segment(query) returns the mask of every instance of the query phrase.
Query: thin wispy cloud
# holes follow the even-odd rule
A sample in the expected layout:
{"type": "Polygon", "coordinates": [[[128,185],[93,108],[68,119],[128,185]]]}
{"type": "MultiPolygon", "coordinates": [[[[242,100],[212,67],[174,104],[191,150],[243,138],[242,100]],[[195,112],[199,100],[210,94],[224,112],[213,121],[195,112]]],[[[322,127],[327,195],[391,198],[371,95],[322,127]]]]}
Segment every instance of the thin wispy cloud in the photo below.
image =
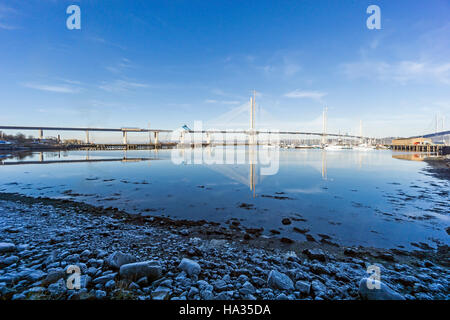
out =
{"type": "Polygon", "coordinates": [[[298,52],[292,51],[280,50],[282,51],[277,51],[268,59],[267,59],[265,64],[256,68],[263,71],[266,75],[278,75],[284,77],[289,78],[295,75],[303,69],[299,62],[301,57],[298,52]]]}
{"type": "Polygon", "coordinates": [[[327,93],[316,91],[306,91],[298,90],[299,89],[292,91],[285,94],[284,96],[288,98],[303,98],[316,100],[320,101],[323,97],[327,95],[327,93]]]}
{"type": "Polygon", "coordinates": [[[14,30],[18,29],[18,27],[4,23],[0,21],[0,29],[9,30],[14,30]]]}
{"type": "Polygon", "coordinates": [[[256,68],[261,71],[265,74],[269,76],[270,75],[278,74],[284,76],[292,76],[296,74],[302,69],[300,65],[295,63],[290,63],[285,61],[279,64],[268,64],[261,66],[257,66],[256,68]]]}
{"type": "Polygon", "coordinates": [[[115,81],[108,82],[104,82],[100,85],[99,86],[100,89],[110,92],[124,92],[136,89],[148,88],[149,86],[148,84],[124,80],[113,80],[115,81]]]}
{"type": "Polygon", "coordinates": [[[224,96],[228,95],[221,89],[220,89],[214,88],[216,89],[212,89],[211,92],[216,95],[224,96]]]}
{"type": "Polygon", "coordinates": [[[81,90],[80,89],[75,87],[70,86],[52,85],[45,84],[31,83],[23,83],[22,85],[25,87],[42,91],[57,93],[67,93],[72,94],[77,93],[81,90]]]}
{"type": "Polygon", "coordinates": [[[295,63],[289,62],[285,62],[283,69],[284,74],[288,76],[289,76],[293,75],[297,73],[302,69],[301,66],[295,63]]]}
{"type": "Polygon", "coordinates": [[[204,101],[206,102],[204,103],[215,104],[220,104],[233,105],[237,105],[241,103],[240,101],[226,100],[222,100],[208,99],[204,101]]]}
{"type": "Polygon", "coordinates": [[[125,70],[133,67],[133,66],[130,60],[126,58],[122,58],[121,60],[114,65],[105,67],[105,69],[113,73],[121,73],[125,70]]]}
{"type": "Polygon", "coordinates": [[[0,4],[0,29],[7,30],[14,30],[20,28],[16,25],[12,24],[8,21],[11,16],[16,15],[18,13],[16,9],[0,4]]]}
{"type": "Polygon", "coordinates": [[[263,74],[268,77],[272,77],[275,76],[283,78],[289,78],[299,73],[302,69],[300,62],[300,56],[297,51],[279,50],[268,56],[263,56],[244,54],[228,56],[223,60],[228,67],[233,66],[239,71],[243,67],[249,67],[263,74]]]}
{"type": "Polygon", "coordinates": [[[101,37],[95,36],[93,36],[88,38],[88,40],[89,40],[96,43],[105,45],[106,46],[110,46],[118,48],[123,50],[127,49],[123,46],[118,44],[107,40],[101,37]]]}
{"type": "Polygon", "coordinates": [[[403,61],[392,63],[381,61],[358,61],[360,62],[347,63],[340,66],[341,71],[350,79],[357,79],[361,78],[368,79],[373,79],[385,81],[392,81],[403,84],[411,82],[435,82],[445,84],[450,84],[450,61],[439,64],[435,63],[418,61],[403,61]]]}
{"type": "Polygon", "coordinates": [[[71,85],[77,85],[75,86],[82,85],[82,82],[81,82],[77,80],[67,79],[61,78],[56,79],[59,80],[65,83],[67,83],[71,85]]]}
{"type": "Polygon", "coordinates": [[[450,47],[450,21],[443,24],[436,28],[432,28],[427,30],[419,36],[418,41],[421,45],[422,49],[420,54],[431,59],[440,61],[448,59],[450,47]]]}

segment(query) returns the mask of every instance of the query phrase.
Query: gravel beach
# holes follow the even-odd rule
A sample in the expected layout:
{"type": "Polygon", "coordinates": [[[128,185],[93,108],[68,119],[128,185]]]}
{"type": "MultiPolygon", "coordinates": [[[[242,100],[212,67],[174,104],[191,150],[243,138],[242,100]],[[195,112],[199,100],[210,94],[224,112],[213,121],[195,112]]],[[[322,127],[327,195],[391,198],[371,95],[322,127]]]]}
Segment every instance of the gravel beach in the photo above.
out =
{"type": "Polygon", "coordinates": [[[172,221],[166,218],[134,216],[115,209],[103,209],[72,201],[28,197],[15,194],[1,193],[0,198],[0,298],[5,300],[40,299],[66,299],[209,300],[311,299],[318,300],[355,299],[450,299],[449,287],[450,279],[448,246],[441,246],[436,249],[426,248],[410,251],[341,246],[324,241],[298,243],[259,235],[258,230],[241,229],[237,222],[231,221],[227,227],[205,221],[172,221]],[[80,270],[79,289],[68,286],[74,267],[80,270]],[[373,289],[368,285],[369,269],[379,267],[380,282],[370,279],[373,289]]]}

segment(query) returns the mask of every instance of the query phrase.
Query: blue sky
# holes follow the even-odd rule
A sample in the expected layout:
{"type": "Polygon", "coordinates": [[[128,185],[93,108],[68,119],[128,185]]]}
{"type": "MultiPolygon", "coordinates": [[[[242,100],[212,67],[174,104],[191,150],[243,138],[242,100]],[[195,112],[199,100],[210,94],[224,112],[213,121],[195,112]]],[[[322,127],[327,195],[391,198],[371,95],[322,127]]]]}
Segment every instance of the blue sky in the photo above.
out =
{"type": "Polygon", "coordinates": [[[58,1],[45,0],[23,1],[1,0],[0,8],[0,122],[6,125],[45,125],[49,126],[148,127],[174,129],[185,123],[192,127],[194,120],[204,121],[204,126],[248,127],[248,115],[234,111],[244,108],[254,88],[257,92],[257,127],[265,128],[321,131],[322,108],[328,106],[328,131],[358,133],[361,119],[365,136],[407,136],[433,131],[436,114],[450,122],[450,2],[446,0],[414,1],[410,0],[384,1],[324,1],[320,0],[300,1],[58,1]],[[72,3],[81,7],[81,30],[67,30],[66,25],[66,9],[72,3]],[[369,30],[366,26],[366,7],[376,3],[381,9],[381,30],[369,30]]]}

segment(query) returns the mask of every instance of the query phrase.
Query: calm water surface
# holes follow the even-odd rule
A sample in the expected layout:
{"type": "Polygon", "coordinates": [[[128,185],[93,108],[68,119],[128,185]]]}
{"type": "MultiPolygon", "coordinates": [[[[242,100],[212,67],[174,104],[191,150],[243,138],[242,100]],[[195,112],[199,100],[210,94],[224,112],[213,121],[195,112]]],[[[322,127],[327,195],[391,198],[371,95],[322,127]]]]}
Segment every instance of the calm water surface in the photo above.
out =
{"type": "Polygon", "coordinates": [[[278,171],[272,175],[261,175],[261,165],[237,164],[191,164],[187,161],[177,165],[171,160],[172,153],[181,151],[162,150],[157,151],[79,151],[34,153],[22,159],[7,158],[0,167],[0,192],[17,192],[25,195],[72,199],[106,207],[117,207],[132,213],[167,216],[175,218],[224,222],[232,218],[239,219],[245,227],[263,227],[267,236],[272,229],[280,230],[282,236],[304,241],[305,236],[292,228],[309,229],[309,233],[319,240],[321,235],[328,235],[332,241],[346,245],[411,248],[411,242],[422,242],[434,247],[439,243],[450,244],[445,228],[449,226],[449,182],[425,174],[426,163],[419,161],[410,161],[394,158],[391,151],[376,151],[360,152],[352,150],[333,151],[313,150],[280,150],[278,171]],[[282,225],[282,218],[291,218],[292,224],[282,225]],[[121,161],[125,156],[129,161],[121,161]]]}

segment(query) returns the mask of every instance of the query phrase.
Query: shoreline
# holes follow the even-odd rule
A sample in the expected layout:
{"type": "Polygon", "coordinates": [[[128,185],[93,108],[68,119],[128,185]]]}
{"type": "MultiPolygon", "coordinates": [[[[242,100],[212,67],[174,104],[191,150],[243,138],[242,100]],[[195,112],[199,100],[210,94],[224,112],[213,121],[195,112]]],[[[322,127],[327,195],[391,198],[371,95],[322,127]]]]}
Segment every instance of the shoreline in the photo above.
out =
{"type": "Polygon", "coordinates": [[[450,180],[450,159],[449,155],[444,157],[440,157],[435,159],[431,158],[425,159],[425,163],[426,162],[428,166],[429,167],[424,170],[433,176],[437,178],[446,180],[450,180]]]}
{"type": "Polygon", "coordinates": [[[286,240],[261,236],[261,229],[243,229],[237,220],[229,223],[227,227],[208,221],[173,220],[168,218],[134,215],[112,208],[102,208],[74,201],[45,198],[35,198],[9,193],[0,193],[0,242],[12,243],[16,249],[0,254],[0,299],[220,299],[348,299],[375,298],[372,292],[367,293],[360,286],[361,279],[368,277],[367,266],[375,264],[381,267],[381,281],[387,285],[387,292],[394,296],[394,292],[406,299],[449,299],[450,274],[448,270],[450,260],[448,246],[442,246],[435,250],[424,248],[412,251],[358,247],[343,247],[326,241],[318,242],[291,242],[286,240]],[[130,254],[128,261],[157,261],[160,274],[152,283],[150,275],[139,278],[126,276],[112,261],[119,253],[130,254]],[[75,263],[81,267],[84,286],[81,290],[67,290],[65,267],[75,263]],[[184,258],[191,259],[186,263],[201,272],[189,275],[190,269],[179,265],[184,258]]]}

